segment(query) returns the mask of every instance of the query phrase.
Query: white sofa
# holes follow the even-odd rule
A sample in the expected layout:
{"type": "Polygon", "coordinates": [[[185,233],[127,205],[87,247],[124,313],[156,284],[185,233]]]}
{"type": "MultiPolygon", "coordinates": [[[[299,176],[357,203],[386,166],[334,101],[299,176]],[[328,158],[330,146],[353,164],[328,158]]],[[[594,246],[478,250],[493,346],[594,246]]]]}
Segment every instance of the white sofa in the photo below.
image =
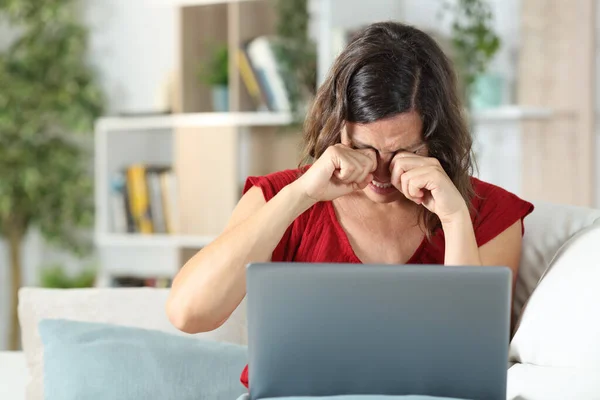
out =
{"type": "MultiPolygon", "coordinates": [[[[65,291],[25,288],[20,291],[19,313],[23,334],[24,353],[0,353],[0,399],[22,399],[35,400],[43,398],[41,385],[42,367],[42,349],[37,327],[39,320],[45,318],[61,318],[97,322],[104,322],[159,330],[181,334],[169,324],[164,311],[164,305],[168,291],[164,289],[86,289],[65,291]]],[[[537,203],[535,211],[526,219],[524,243],[521,265],[514,298],[513,312],[515,320],[521,318],[521,311],[546,270],[560,259],[562,254],[571,254],[565,250],[579,235],[595,228],[600,232],[600,211],[575,207],[537,203]]],[[[540,358],[540,353],[526,351],[528,343],[536,340],[534,331],[521,334],[519,329],[511,345],[511,360],[514,365],[509,370],[509,399],[551,399],[570,398],[584,400],[600,399],[600,387],[595,395],[596,386],[577,373],[579,365],[560,365],[559,369],[549,367],[550,373],[545,375],[545,369],[531,372],[531,358],[540,358]],[[579,381],[578,398],[555,391],[551,385],[562,372],[564,376],[561,389],[565,391],[564,383],[579,381]],[[528,380],[537,386],[528,388],[528,380]]],[[[218,330],[197,336],[214,340],[246,344],[246,327],[245,304],[244,302],[232,317],[218,330]]],[[[598,267],[600,259],[588,259],[579,257],[579,263],[592,263],[598,267]]],[[[541,357],[543,361],[561,363],[560,358],[541,357]]],[[[524,324],[535,318],[528,316],[529,306],[523,318],[524,324]]],[[[600,366],[584,360],[585,365],[591,370],[600,366]]],[[[544,309],[538,303],[534,308],[544,309]]],[[[595,317],[589,315],[590,321],[595,317]]]]}

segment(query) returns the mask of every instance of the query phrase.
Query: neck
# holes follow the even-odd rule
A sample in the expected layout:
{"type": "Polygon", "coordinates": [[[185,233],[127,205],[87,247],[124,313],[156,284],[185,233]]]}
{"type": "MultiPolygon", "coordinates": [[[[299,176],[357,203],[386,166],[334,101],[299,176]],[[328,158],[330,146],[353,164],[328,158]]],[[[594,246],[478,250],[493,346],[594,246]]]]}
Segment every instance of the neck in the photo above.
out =
{"type": "Polygon", "coordinates": [[[344,197],[337,199],[353,209],[360,210],[362,215],[390,215],[390,213],[396,215],[414,215],[416,216],[420,206],[402,196],[398,200],[387,203],[380,203],[374,202],[370,199],[361,191],[358,191],[344,197]]]}

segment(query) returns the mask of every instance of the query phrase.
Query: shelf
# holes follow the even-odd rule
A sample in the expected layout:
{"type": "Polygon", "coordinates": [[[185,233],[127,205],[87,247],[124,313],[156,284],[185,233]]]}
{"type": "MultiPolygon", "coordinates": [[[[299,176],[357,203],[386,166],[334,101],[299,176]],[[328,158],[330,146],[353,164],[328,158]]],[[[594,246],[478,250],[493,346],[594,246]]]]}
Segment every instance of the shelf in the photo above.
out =
{"type": "Polygon", "coordinates": [[[507,106],[503,106],[486,110],[476,111],[472,114],[473,120],[477,122],[508,121],[519,120],[539,120],[551,118],[554,112],[550,109],[541,107],[511,105],[507,106]]]}
{"type": "Polygon", "coordinates": [[[258,1],[256,0],[177,0],[176,3],[177,6],[185,7],[186,6],[196,6],[211,5],[218,4],[239,3],[243,2],[258,1]]]}
{"type": "Polygon", "coordinates": [[[101,246],[112,247],[160,247],[189,248],[200,248],[206,246],[215,239],[211,236],[179,235],[153,234],[144,235],[143,234],[98,234],[96,243],[101,246]]]}
{"type": "Polygon", "coordinates": [[[107,117],[99,119],[97,123],[97,129],[107,131],[123,131],[156,129],[167,129],[212,126],[285,126],[292,123],[292,115],[288,113],[262,112],[236,112],[216,113],[208,112],[206,113],[174,114],[170,115],[145,116],[135,117],[107,117]]]}
{"type": "MultiPolygon", "coordinates": [[[[157,129],[168,129],[210,126],[210,127],[223,126],[285,126],[292,123],[293,119],[291,113],[259,112],[232,112],[218,113],[208,112],[204,113],[178,114],[134,117],[107,117],[99,119],[97,123],[97,129],[107,131],[123,131],[157,129]]],[[[492,109],[474,112],[472,116],[474,121],[480,122],[491,121],[537,119],[549,119],[554,113],[551,109],[536,107],[504,106],[492,109]]]]}

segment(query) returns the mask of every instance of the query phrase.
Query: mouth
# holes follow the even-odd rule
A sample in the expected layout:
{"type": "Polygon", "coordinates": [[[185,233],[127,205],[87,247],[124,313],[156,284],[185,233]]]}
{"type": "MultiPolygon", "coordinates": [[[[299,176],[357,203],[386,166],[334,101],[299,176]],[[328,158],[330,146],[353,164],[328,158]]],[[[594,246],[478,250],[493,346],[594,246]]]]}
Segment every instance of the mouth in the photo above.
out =
{"type": "Polygon", "coordinates": [[[387,189],[392,187],[392,186],[391,182],[384,182],[386,183],[375,181],[377,180],[372,180],[371,183],[374,186],[381,189],[387,189]]]}
{"type": "Polygon", "coordinates": [[[393,193],[397,192],[396,188],[390,183],[392,182],[381,182],[374,180],[372,180],[369,185],[370,190],[378,195],[383,196],[387,196],[392,194],[393,193]]]}

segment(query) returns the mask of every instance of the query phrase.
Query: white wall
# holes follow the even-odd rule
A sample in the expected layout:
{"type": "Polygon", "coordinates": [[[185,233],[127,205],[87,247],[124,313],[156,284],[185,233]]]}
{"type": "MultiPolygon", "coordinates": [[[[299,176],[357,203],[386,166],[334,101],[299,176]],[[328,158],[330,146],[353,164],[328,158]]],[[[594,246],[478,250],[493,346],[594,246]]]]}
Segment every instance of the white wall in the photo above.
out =
{"type": "MultiPolygon", "coordinates": [[[[596,1],[596,58],[595,94],[596,132],[596,155],[600,155],[600,1],[596,1]]],[[[595,182],[596,186],[595,199],[595,206],[600,209],[600,157],[596,156],[596,165],[595,172],[596,170],[595,182]]]]}
{"type": "MultiPolygon", "coordinates": [[[[154,109],[161,89],[175,65],[176,21],[175,6],[177,0],[83,0],[83,17],[90,30],[90,60],[96,69],[108,98],[109,106],[108,113],[149,111],[154,109]]],[[[94,258],[82,261],[46,245],[37,232],[32,232],[28,237],[23,248],[23,285],[35,285],[38,281],[38,269],[42,266],[58,262],[70,269],[75,269],[79,266],[94,263],[94,258]]],[[[0,240],[0,350],[6,348],[8,339],[8,321],[10,309],[10,279],[8,264],[8,249],[4,242],[0,240]]],[[[0,51],[8,46],[16,35],[4,22],[0,20],[0,51]]]]}
{"type": "MultiPolygon", "coordinates": [[[[372,0],[368,1],[352,0],[330,0],[330,8],[319,7],[320,0],[309,0],[309,6],[312,14],[318,19],[325,11],[331,14],[331,27],[334,36],[338,29],[350,29],[373,22],[387,20],[396,20],[413,25],[427,32],[440,34],[446,37],[450,32],[450,18],[441,19],[440,13],[442,0],[372,0]]],[[[519,12],[520,0],[490,0],[494,14],[494,24],[502,41],[502,46],[489,69],[494,72],[499,72],[506,79],[505,92],[505,102],[513,102],[516,73],[516,68],[519,34],[519,12]]],[[[319,42],[321,54],[330,54],[329,66],[336,54],[336,49],[322,48],[330,45],[319,42]]],[[[311,27],[311,37],[319,39],[319,27],[313,23],[311,27]]],[[[327,63],[322,69],[328,69],[327,63]]]]}
{"type": "Polygon", "coordinates": [[[176,0],[83,0],[85,5],[84,10],[84,21],[91,30],[90,43],[90,58],[97,69],[108,97],[110,114],[125,112],[146,112],[155,110],[163,87],[170,78],[175,67],[176,59],[176,0]]]}
{"type": "MultiPolygon", "coordinates": [[[[519,32],[520,0],[490,0],[494,16],[494,25],[502,42],[502,46],[490,66],[490,71],[500,73],[506,80],[505,102],[514,102],[514,92],[511,88],[515,85],[519,32]]],[[[426,30],[437,31],[444,35],[449,35],[451,27],[449,19],[440,20],[437,15],[442,2],[438,0],[421,0],[417,1],[407,0],[402,0],[403,6],[403,21],[426,30]]]]}

